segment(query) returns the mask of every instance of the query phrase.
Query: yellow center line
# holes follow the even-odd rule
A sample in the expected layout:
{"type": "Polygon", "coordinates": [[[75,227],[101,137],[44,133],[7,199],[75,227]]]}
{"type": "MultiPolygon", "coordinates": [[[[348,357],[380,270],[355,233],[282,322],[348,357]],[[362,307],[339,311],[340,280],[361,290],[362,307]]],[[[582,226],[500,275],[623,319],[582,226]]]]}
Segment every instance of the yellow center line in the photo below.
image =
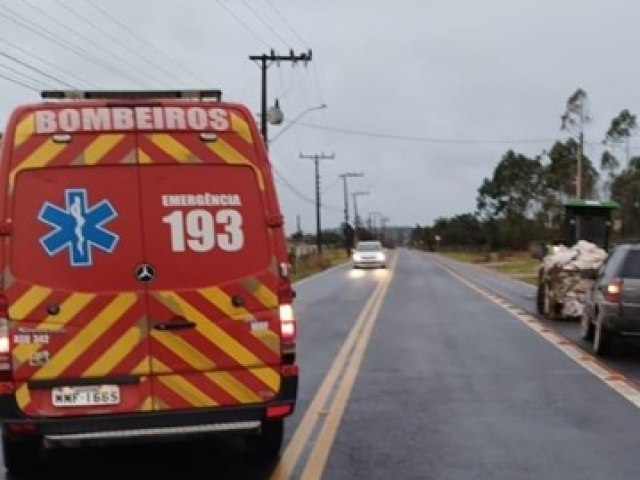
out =
{"type": "Polygon", "coordinates": [[[393,263],[388,270],[389,273],[377,286],[365,305],[341,347],[321,385],[283,453],[272,475],[270,480],[284,480],[290,478],[298,462],[315,426],[322,417],[325,421],[305,469],[302,478],[318,478],[322,471],[339,425],[364,354],[374,323],[391,280],[397,257],[395,257],[393,263]],[[344,373],[326,417],[321,416],[330,394],[341,376],[342,371],[344,373]]]}

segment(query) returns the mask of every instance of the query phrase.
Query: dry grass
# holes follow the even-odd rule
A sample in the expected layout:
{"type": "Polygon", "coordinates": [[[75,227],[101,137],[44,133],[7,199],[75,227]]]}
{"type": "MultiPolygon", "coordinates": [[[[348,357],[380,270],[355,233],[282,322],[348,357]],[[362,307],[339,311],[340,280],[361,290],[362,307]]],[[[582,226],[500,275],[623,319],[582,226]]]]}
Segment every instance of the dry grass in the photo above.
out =
{"type": "Polygon", "coordinates": [[[324,250],[321,255],[313,254],[306,257],[297,259],[293,265],[293,281],[298,281],[304,278],[327,269],[333,266],[344,262],[348,260],[348,257],[344,249],[332,249],[328,250],[324,250]]]}
{"type": "Polygon", "coordinates": [[[537,270],[541,262],[533,257],[527,252],[496,252],[480,253],[458,252],[446,252],[442,254],[463,262],[478,264],[531,284],[536,286],[537,280],[537,270]]]}

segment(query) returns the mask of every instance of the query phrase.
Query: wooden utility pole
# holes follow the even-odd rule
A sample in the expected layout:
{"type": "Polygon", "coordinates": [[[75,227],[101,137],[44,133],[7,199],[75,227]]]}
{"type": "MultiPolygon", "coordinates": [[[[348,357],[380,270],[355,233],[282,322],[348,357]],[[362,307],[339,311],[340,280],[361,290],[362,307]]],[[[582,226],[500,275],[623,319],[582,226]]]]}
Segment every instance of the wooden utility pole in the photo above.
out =
{"type": "Polygon", "coordinates": [[[267,70],[274,62],[278,65],[284,61],[290,62],[294,65],[301,61],[306,66],[312,58],[312,51],[310,50],[306,53],[296,55],[292,49],[287,55],[277,55],[273,49],[268,54],[254,55],[250,55],[249,59],[258,63],[261,69],[261,131],[266,148],[268,148],[268,133],[267,104],[267,70]]]}
{"type": "Polygon", "coordinates": [[[320,199],[320,186],[319,163],[320,160],[332,159],[336,158],[334,154],[326,155],[324,153],[312,155],[305,155],[300,152],[300,159],[310,159],[314,161],[315,167],[315,192],[316,200],[315,198],[316,208],[316,242],[318,253],[322,253],[321,230],[321,221],[320,208],[321,204],[320,199]]]}

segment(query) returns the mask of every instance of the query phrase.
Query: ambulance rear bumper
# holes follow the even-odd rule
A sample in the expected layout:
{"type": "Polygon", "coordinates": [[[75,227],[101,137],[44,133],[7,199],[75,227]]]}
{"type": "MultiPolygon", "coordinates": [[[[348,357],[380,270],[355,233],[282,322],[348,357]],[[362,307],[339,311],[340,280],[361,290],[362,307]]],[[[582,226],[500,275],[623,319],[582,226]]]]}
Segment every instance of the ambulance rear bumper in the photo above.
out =
{"type": "Polygon", "coordinates": [[[139,412],[122,414],[51,417],[27,417],[19,410],[13,395],[0,395],[0,415],[4,435],[12,438],[41,437],[47,446],[71,446],[76,445],[169,440],[179,437],[188,437],[225,434],[249,434],[259,432],[263,421],[268,421],[267,408],[277,406],[290,404],[291,410],[285,415],[290,415],[293,411],[297,395],[297,377],[283,378],[280,391],[275,400],[265,403],[239,406],[189,409],[173,411],[139,412]]]}

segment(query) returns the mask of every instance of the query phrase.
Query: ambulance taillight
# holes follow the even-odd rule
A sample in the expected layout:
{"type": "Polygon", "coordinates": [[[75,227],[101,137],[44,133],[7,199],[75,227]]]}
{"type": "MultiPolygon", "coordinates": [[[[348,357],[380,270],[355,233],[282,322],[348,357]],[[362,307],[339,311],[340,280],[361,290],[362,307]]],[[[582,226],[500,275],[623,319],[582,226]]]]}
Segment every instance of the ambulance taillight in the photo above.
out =
{"type": "Polygon", "coordinates": [[[295,344],[297,333],[296,321],[292,304],[294,294],[290,283],[287,281],[280,284],[278,291],[279,309],[280,334],[281,342],[281,351],[284,359],[290,358],[292,364],[295,354],[295,344]]]}
{"type": "Polygon", "coordinates": [[[8,305],[6,297],[4,295],[0,295],[0,393],[14,390],[13,380],[11,363],[8,312],[8,305]]]}

